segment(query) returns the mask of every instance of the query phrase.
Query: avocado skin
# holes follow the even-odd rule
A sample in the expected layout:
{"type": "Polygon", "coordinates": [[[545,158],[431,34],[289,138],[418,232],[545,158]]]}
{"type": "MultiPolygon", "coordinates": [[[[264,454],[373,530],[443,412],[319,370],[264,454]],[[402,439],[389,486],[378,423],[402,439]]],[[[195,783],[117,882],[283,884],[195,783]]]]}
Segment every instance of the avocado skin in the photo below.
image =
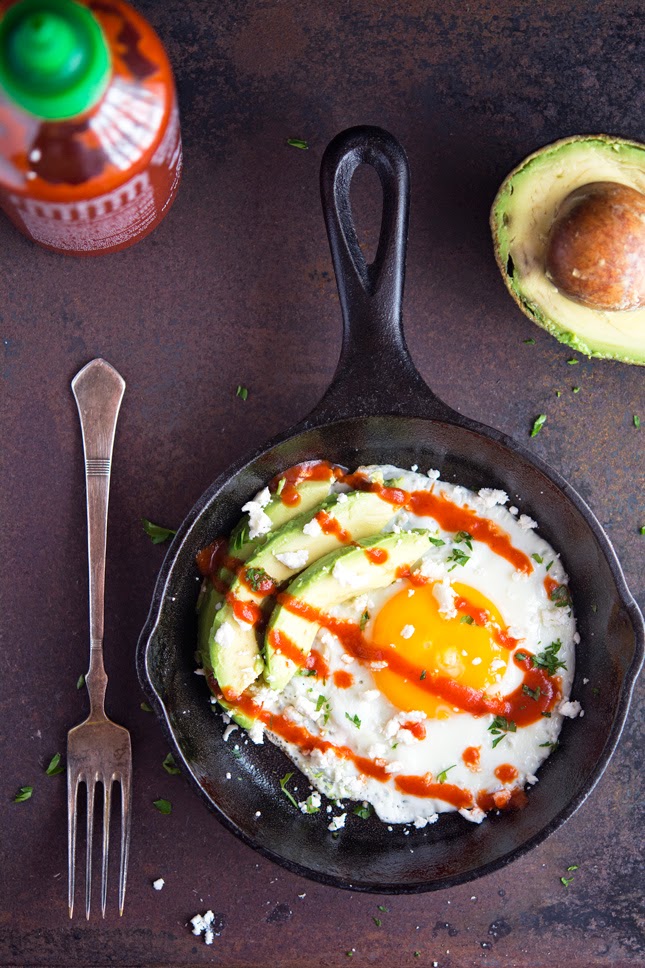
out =
{"type": "MultiPolygon", "coordinates": [[[[559,155],[564,163],[581,145],[598,154],[599,159],[620,159],[624,164],[626,172],[637,172],[632,177],[640,182],[640,190],[645,189],[645,145],[615,136],[600,134],[576,136],[559,140],[538,150],[527,157],[509,173],[500,186],[491,209],[490,224],[496,261],[505,284],[511,296],[525,315],[559,341],[574,350],[591,358],[608,359],[645,366],[645,310],[636,310],[609,314],[587,308],[584,313],[595,314],[595,327],[601,332],[591,336],[580,331],[577,321],[579,306],[551,287],[557,295],[560,312],[556,314],[525,290],[524,278],[511,253],[513,240],[509,238],[509,217],[512,217],[514,188],[520,179],[538,179],[543,162],[550,161],[559,155]],[[637,333],[622,341],[611,322],[617,317],[637,327],[637,333]]],[[[562,201],[575,186],[599,180],[592,169],[585,180],[565,189],[558,201],[562,201]]],[[[625,184],[634,184],[626,178],[625,184]]]]}

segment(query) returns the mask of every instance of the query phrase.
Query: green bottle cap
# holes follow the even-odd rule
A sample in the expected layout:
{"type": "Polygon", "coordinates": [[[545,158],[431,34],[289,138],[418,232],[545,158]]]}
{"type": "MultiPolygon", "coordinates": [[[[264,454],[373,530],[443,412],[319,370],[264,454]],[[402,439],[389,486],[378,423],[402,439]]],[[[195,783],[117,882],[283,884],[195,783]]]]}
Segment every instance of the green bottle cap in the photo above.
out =
{"type": "Polygon", "coordinates": [[[0,87],[9,98],[26,111],[43,119],[60,120],[72,118],[90,109],[102,96],[110,79],[111,65],[109,46],[99,23],[89,10],[73,0],[21,0],[6,11],[0,22],[0,87]]]}

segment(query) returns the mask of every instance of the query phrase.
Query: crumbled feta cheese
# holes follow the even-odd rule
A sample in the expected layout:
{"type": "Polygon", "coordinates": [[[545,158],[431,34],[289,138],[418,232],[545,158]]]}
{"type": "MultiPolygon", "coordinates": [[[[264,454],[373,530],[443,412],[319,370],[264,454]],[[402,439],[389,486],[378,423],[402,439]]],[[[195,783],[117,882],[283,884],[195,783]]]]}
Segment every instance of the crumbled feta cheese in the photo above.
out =
{"type": "Polygon", "coordinates": [[[229,772],[228,771],[225,775],[226,780],[230,780],[232,777],[231,773],[229,772]]]}
{"type": "Polygon", "coordinates": [[[239,627],[243,632],[248,632],[253,628],[253,624],[245,621],[241,619],[236,615],[234,613],[234,619],[239,627]]]}
{"type": "Polygon", "coordinates": [[[583,685],[585,685],[589,683],[589,678],[585,677],[583,677],[583,685]]]}
{"type": "Polygon", "coordinates": [[[261,817],[261,811],[256,811],[254,815],[256,819],[257,818],[261,817]]]}
{"type": "Polygon", "coordinates": [[[416,473],[418,470],[418,466],[417,464],[413,464],[410,469],[413,473],[416,473]]]}
{"type": "Polygon", "coordinates": [[[518,525],[522,530],[526,531],[537,528],[537,522],[529,516],[525,514],[521,514],[518,519],[518,525]]]}
{"type": "Polygon", "coordinates": [[[439,613],[447,618],[452,618],[456,617],[457,613],[454,603],[456,597],[455,593],[450,584],[449,580],[445,577],[441,582],[437,582],[432,589],[433,594],[439,606],[439,613]]]}
{"type": "Polygon", "coordinates": [[[564,716],[572,719],[580,715],[582,710],[580,702],[575,700],[573,701],[565,700],[560,703],[557,709],[558,712],[564,716]]]}
{"type": "Polygon", "coordinates": [[[519,513],[518,507],[512,506],[510,508],[509,506],[509,511],[512,515],[517,516],[519,513]]]}
{"type": "Polygon", "coordinates": [[[532,774],[528,774],[526,778],[527,783],[531,785],[535,785],[539,780],[540,779],[536,776],[532,774]]]}
{"type": "Polygon", "coordinates": [[[164,886],[165,882],[163,878],[159,878],[154,881],[152,885],[155,890],[157,891],[161,891],[164,886]]]}
{"type": "Polygon", "coordinates": [[[259,745],[263,744],[264,726],[261,720],[257,719],[256,718],[248,732],[249,737],[254,744],[259,745]]]}
{"type": "Polygon", "coordinates": [[[438,580],[443,578],[446,572],[445,565],[441,562],[431,557],[425,557],[422,561],[418,571],[421,576],[430,580],[438,580]]]}
{"type": "Polygon", "coordinates": [[[335,562],[332,572],[332,576],[340,585],[348,587],[357,587],[364,584],[365,576],[358,574],[347,568],[340,559],[335,562]]]}
{"type": "Polygon", "coordinates": [[[410,624],[406,624],[402,629],[400,634],[402,638],[407,639],[411,638],[415,631],[415,627],[410,624]]]}
{"type": "Polygon", "coordinates": [[[368,690],[364,692],[363,697],[367,702],[372,702],[379,698],[380,692],[378,689],[371,689],[373,690],[368,690]]]}
{"type": "Polygon", "coordinates": [[[385,773],[390,774],[394,774],[400,772],[403,768],[403,764],[399,761],[395,760],[387,764],[384,769],[385,773]]]}
{"type": "Polygon", "coordinates": [[[340,658],[342,662],[346,664],[350,664],[354,662],[354,658],[351,654],[343,653],[340,658]]]}
{"type": "Polygon", "coordinates": [[[223,738],[225,742],[229,739],[230,735],[239,728],[237,724],[232,724],[227,726],[223,734],[223,738]]]}
{"type": "Polygon", "coordinates": [[[234,645],[236,637],[234,629],[228,622],[224,622],[220,626],[215,634],[215,642],[225,649],[234,645]]]}
{"type": "Polygon", "coordinates": [[[388,663],[385,661],[370,661],[369,664],[369,668],[373,671],[380,671],[388,667],[388,663]]]}
{"type": "Polygon", "coordinates": [[[340,492],[337,496],[337,503],[340,504],[346,503],[348,499],[348,495],[344,492],[340,492]]]}
{"type": "Polygon", "coordinates": [[[439,818],[437,813],[433,813],[430,817],[422,817],[420,816],[414,819],[413,826],[418,829],[422,829],[426,826],[435,823],[439,818]]]}
{"type": "Polygon", "coordinates": [[[463,808],[458,811],[461,816],[470,821],[479,824],[484,820],[486,815],[485,812],[478,807],[476,807],[469,809],[463,808]]]}
{"type": "Polygon", "coordinates": [[[317,812],[321,805],[321,797],[320,793],[316,791],[311,794],[306,800],[298,803],[298,806],[303,814],[308,814],[317,812]]]}
{"type": "Polygon", "coordinates": [[[573,641],[576,645],[580,643],[581,639],[579,632],[575,632],[573,636],[573,641]]]}
{"type": "Polygon", "coordinates": [[[439,479],[441,473],[437,470],[431,469],[427,469],[426,475],[431,481],[435,481],[439,479]]]}
{"type": "Polygon", "coordinates": [[[261,508],[263,508],[270,502],[271,498],[270,488],[266,487],[258,493],[254,498],[254,502],[260,505],[261,508]]]}
{"type": "Polygon", "coordinates": [[[316,537],[322,534],[322,528],[316,517],[314,517],[306,524],[305,524],[302,530],[303,534],[307,535],[311,537],[316,537]]]}
{"type": "Polygon", "coordinates": [[[328,826],[328,829],[333,832],[338,830],[344,827],[346,819],[347,813],[343,813],[333,818],[328,826]]]}
{"type": "Polygon", "coordinates": [[[212,945],[214,938],[214,931],[210,928],[206,928],[204,935],[204,941],[206,945],[212,945]]]}
{"type": "Polygon", "coordinates": [[[261,535],[268,533],[271,529],[272,525],[272,521],[262,508],[261,504],[256,501],[251,501],[242,506],[242,511],[248,512],[249,516],[249,538],[252,540],[261,535]]]}
{"type": "Polygon", "coordinates": [[[495,658],[491,663],[490,667],[491,671],[496,671],[506,667],[505,661],[499,658],[495,658]]]}
{"type": "Polygon", "coordinates": [[[202,668],[198,668],[194,670],[194,674],[200,676],[205,676],[206,674],[204,669],[202,668]]]}
{"type": "Polygon", "coordinates": [[[481,664],[482,660],[481,657],[476,657],[472,659],[472,665],[476,666],[480,664],[481,664]]]}
{"type": "Polygon", "coordinates": [[[499,489],[483,488],[478,491],[478,495],[485,507],[490,509],[497,505],[504,505],[508,502],[509,498],[505,491],[499,489]]]}
{"type": "Polygon", "coordinates": [[[306,548],[301,550],[274,554],[274,557],[288,568],[295,571],[304,568],[308,561],[309,557],[309,552],[306,548]]]}

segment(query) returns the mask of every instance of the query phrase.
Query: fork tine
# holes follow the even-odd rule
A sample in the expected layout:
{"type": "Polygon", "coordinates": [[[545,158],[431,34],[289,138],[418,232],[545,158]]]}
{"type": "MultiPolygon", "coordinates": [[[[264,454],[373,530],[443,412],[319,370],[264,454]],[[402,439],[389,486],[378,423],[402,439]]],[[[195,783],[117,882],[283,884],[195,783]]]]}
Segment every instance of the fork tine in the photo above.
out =
{"type": "Polygon", "coordinates": [[[107,895],[108,865],[109,849],[109,832],[111,801],[111,796],[113,781],[113,776],[103,779],[104,793],[103,826],[102,874],[101,879],[101,903],[102,917],[105,918],[107,895]]]}
{"type": "Polygon", "coordinates": [[[68,898],[69,918],[73,917],[75,886],[76,838],[77,826],[77,809],[78,789],[80,781],[80,775],[73,777],[68,769],[67,785],[68,791],[68,898]]]}
{"type": "Polygon", "coordinates": [[[87,827],[86,850],[86,918],[88,921],[90,916],[91,896],[92,851],[93,839],[95,790],[96,776],[86,778],[87,790],[87,827]]]}
{"type": "Polygon", "coordinates": [[[129,772],[120,775],[121,791],[121,806],[122,810],[121,821],[121,843],[119,889],[119,915],[123,914],[126,885],[129,849],[131,813],[131,780],[129,772]]]}

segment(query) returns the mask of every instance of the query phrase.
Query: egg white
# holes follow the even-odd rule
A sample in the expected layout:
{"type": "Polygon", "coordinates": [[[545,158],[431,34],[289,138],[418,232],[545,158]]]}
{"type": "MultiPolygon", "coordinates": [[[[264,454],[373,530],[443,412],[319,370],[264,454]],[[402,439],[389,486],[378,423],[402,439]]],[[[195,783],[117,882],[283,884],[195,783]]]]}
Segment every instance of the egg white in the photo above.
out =
{"type": "MultiPolygon", "coordinates": [[[[431,775],[436,779],[450,766],[445,782],[474,792],[493,792],[537,783],[536,772],[550,753],[561,729],[564,715],[554,709],[551,716],[506,734],[494,749],[489,729],[493,715],[476,716],[462,711],[447,719],[423,718],[426,738],[417,739],[399,724],[414,717],[393,705],[378,689],[370,667],[346,655],[341,643],[326,629],[319,630],[314,646],[327,660],[331,673],[325,684],[312,677],[296,674],[281,694],[262,686],[260,699],[267,710],[284,715],[335,745],[349,746],[356,755],[384,760],[393,779],[383,782],[361,774],[351,761],[339,758],[333,751],[306,753],[267,730],[265,735],[285,751],[316,789],[336,802],[346,799],[370,802],[381,820],[389,824],[412,823],[419,828],[435,821],[440,813],[457,809],[442,799],[404,795],[393,785],[396,774],[431,775]],[[465,748],[480,747],[479,769],[474,773],[461,759],[465,748]],[[496,767],[509,763],[518,771],[517,779],[506,785],[495,776],[496,767]],[[333,685],[333,672],[339,670],[350,672],[355,680],[349,688],[339,689],[333,685]]],[[[547,565],[552,562],[548,574],[561,584],[568,581],[556,551],[534,530],[535,522],[506,508],[503,492],[473,491],[438,480],[434,471],[426,475],[388,465],[375,465],[358,469],[377,480],[398,479],[407,491],[431,490],[496,522],[508,533],[516,549],[543,559],[528,576],[514,570],[513,565],[481,542],[474,540],[468,563],[449,572],[446,560],[453,549],[453,535],[440,529],[433,518],[416,516],[406,511],[397,512],[383,530],[392,531],[427,528],[446,540],[442,547],[432,547],[425,557],[434,576],[471,586],[495,604],[513,637],[532,653],[538,653],[556,638],[563,644],[557,656],[567,667],[558,671],[562,684],[562,705],[569,716],[579,711],[577,704],[566,708],[574,675],[577,634],[573,609],[557,607],[548,597],[544,587],[547,565]]],[[[406,586],[400,579],[387,589],[360,595],[346,605],[333,607],[334,614],[357,621],[366,607],[374,617],[388,598],[406,586]]],[[[510,661],[495,688],[503,696],[513,691],[522,680],[522,671],[510,661]]],[[[479,823],[486,814],[477,807],[458,811],[467,819],[479,823]]]]}

